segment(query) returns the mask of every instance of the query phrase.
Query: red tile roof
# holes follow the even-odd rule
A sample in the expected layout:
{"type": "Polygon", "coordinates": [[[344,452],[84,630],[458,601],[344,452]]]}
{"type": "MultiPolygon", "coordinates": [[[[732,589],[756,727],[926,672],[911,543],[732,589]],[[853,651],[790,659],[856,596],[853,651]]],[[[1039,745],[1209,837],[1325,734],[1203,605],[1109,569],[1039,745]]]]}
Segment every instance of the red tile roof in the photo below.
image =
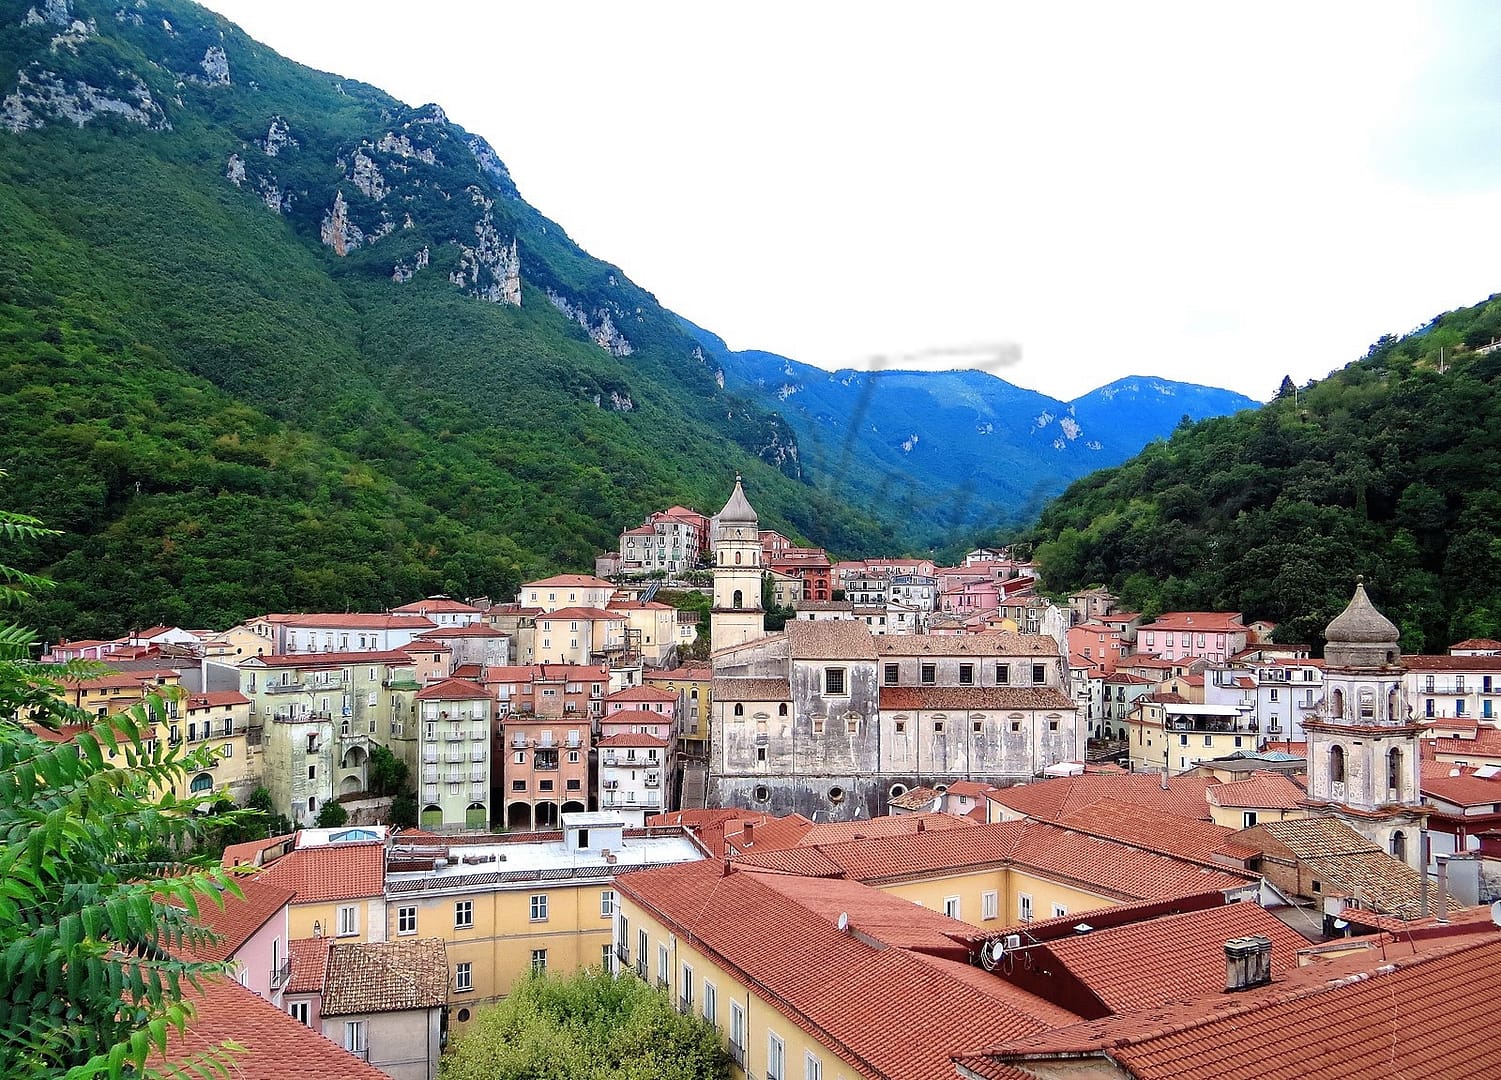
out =
{"type": "Polygon", "coordinates": [[[615,747],[630,747],[665,748],[668,740],[643,733],[626,732],[605,737],[594,744],[599,747],[607,749],[615,747]]]}
{"type": "Polygon", "coordinates": [[[491,700],[495,696],[488,688],[467,680],[450,678],[425,687],[416,693],[415,698],[422,701],[452,701],[491,700]]]}
{"type": "Polygon", "coordinates": [[[679,699],[676,693],[654,686],[642,685],[623,689],[608,695],[605,699],[607,703],[639,701],[648,702],[675,702],[679,699]]]}
{"type": "Polygon", "coordinates": [[[1501,774],[1486,776],[1478,775],[1476,770],[1437,762],[1423,762],[1421,768],[1421,790],[1425,797],[1464,807],[1493,806],[1501,802],[1501,774]]]}
{"type": "Polygon", "coordinates": [[[877,837],[914,835],[931,831],[972,828],[978,823],[971,818],[943,813],[913,813],[847,821],[814,823],[798,841],[799,846],[810,846],[877,837]]]}
{"type": "Polygon", "coordinates": [[[1145,631],[1156,630],[1186,630],[1194,632],[1215,633],[1244,631],[1248,628],[1241,623],[1242,613],[1177,611],[1162,613],[1158,618],[1140,629],[1145,631]]]}
{"type": "Polygon", "coordinates": [[[456,638],[497,638],[505,636],[501,631],[487,623],[479,622],[464,626],[450,627],[440,627],[423,633],[418,637],[425,641],[431,639],[456,638]]]}
{"type": "Polygon", "coordinates": [[[451,613],[480,613],[480,609],[472,605],[443,596],[437,596],[411,602],[391,609],[391,614],[424,614],[428,612],[451,613]]]}
{"type": "MultiPolygon", "coordinates": [[[[737,871],[725,874],[720,864],[704,862],[622,875],[615,887],[748,984],[784,1016],[838,1056],[847,1072],[874,1080],[932,1080],[953,1075],[950,1057],[955,1048],[1048,1030],[1063,1020],[1059,1008],[1015,988],[977,989],[973,977],[956,978],[952,971],[902,947],[882,947],[854,933],[840,932],[827,914],[828,908],[795,882],[773,882],[767,875],[737,871]]],[[[905,936],[921,936],[943,919],[960,935],[971,928],[933,913],[921,916],[904,902],[853,890],[839,897],[854,929],[868,916],[872,924],[905,936]],[[897,925],[904,914],[911,926],[897,925]]]]}
{"type": "Polygon", "coordinates": [[[302,939],[295,939],[289,942],[289,956],[292,966],[291,974],[284,991],[289,994],[310,993],[321,993],[325,984],[328,954],[333,939],[327,936],[302,939]]]}
{"type": "Polygon", "coordinates": [[[591,607],[575,606],[542,613],[537,616],[538,622],[567,620],[574,621],[624,621],[625,615],[591,607]]]}
{"type": "Polygon", "coordinates": [[[1196,818],[1191,818],[1151,807],[1106,797],[1060,815],[1056,820],[1057,824],[1078,831],[1189,859],[1212,861],[1214,853],[1222,849],[1236,831],[1196,818]]]}
{"type": "Polygon", "coordinates": [[[1501,651],[1501,642],[1494,639],[1480,638],[1470,638],[1450,646],[1450,650],[1496,650],[1501,651]]]}
{"type": "MultiPolygon", "coordinates": [[[[1266,987],[1233,995],[1213,994],[1077,1025],[997,1047],[1000,1064],[1063,1062],[1081,1072],[1103,1059],[1137,1080],[1212,1076],[1218,1080],[1301,1080],[1324,1077],[1342,1080],[1446,1080],[1487,1074],[1485,1063],[1501,1060],[1501,1030],[1493,1022],[1494,1001],[1501,992],[1501,937],[1490,927],[1478,931],[1462,929],[1445,938],[1298,968],[1266,987]]],[[[965,1058],[960,1064],[983,1075],[992,1058],[965,1058]]]]}
{"type": "Polygon", "coordinates": [[[1311,945],[1308,940],[1255,903],[1240,902],[1052,940],[1043,948],[1069,973],[1085,984],[1109,1013],[1163,1004],[1186,996],[1223,991],[1226,975],[1224,942],[1237,937],[1259,935],[1272,939],[1272,974],[1279,975],[1297,967],[1297,951],[1311,945]]]}
{"type": "Polygon", "coordinates": [[[1041,709],[1074,711],[1078,706],[1059,690],[1049,687],[977,687],[955,686],[902,687],[892,686],[879,689],[879,705],[881,710],[909,709],[916,710],[984,710],[1041,709]]]}
{"type": "MultiPolygon", "coordinates": [[[[185,1067],[202,1053],[228,1042],[239,1044],[245,1050],[232,1056],[229,1074],[239,1080],[359,1080],[388,1080],[387,1075],[240,985],[218,977],[204,980],[202,991],[184,984],[184,997],[196,1011],[184,1034],[168,1026],[166,1061],[185,1067]]],[[[150,1060],[159,1066],[163,1059],[155,1053],[150,1060]]]]}
{"type": "Polygon", "coordinates": [[[292,898],[292,891],[255,877],[244,877],[236,882],[244,896],[236,897],[226,892],[218,897],[223,906],[213,897],[199,897],[196,923],[214,933],[218,940],[183,947],[181,951],[185,957],[203,961],[222,961],[231,958],[257,932],[285,908],[292,898]]]}
{"type": "Polygon", "coordinates": [[[1220,782],[1212,777],[1190,776],[1170,777],[1164,790],[1160,776],[1147,773],[1123,774],[1086,774],[1080,776],[1051,779],[1006,788],[990,796],[992,800],[1017,812],[1039,820],[1054,820],[1101,798],[1111,798],[1192,818],[1211,819],[1204,790],[1220,782]]]}
{"type": "Polygon", "coordinates": [[[209,691],[189,695],[185,702],[185,707],[190,711],[199,709],[227,707],[246,705],[250,704],[250,699],[238,691],[209,691]]]}
{"type": "Polygon", "coordinates": [[[297,849],[279,858],[261,871],[261,878],[293,890],[293,905],[300,904],[383,896],[384,890],[385,846],[379,841],[319,845],[297,849]]]}
{"type": "Polygon", "coordinates": [[[615,589],[614,583],[591,575],[579,574],[561,574],[536,581],[523,583],[522,589],[543,588],[562,588],[615,589]]]}
{"type": "Polygon", "coordinates": [[[1401,657],[1402,666],[1414,671],[1487,671],[1492,672],[1501,671],[1501,656],[1482,655],[1478,656],[1466,655],[1405,655],[1401,657]]]}
{"type": "Polygon", "coordinates": [[[230,845],[225,848],[221,858],[221,866],[228,867],[245,865],[260,866],[259,854],[270,849],[289,844],[295,837],[295,832],[274,837],[230,845]]]}
{"type": "Polygon", "coordinates": [[[1258,771],[1246,779],[1214,785],[1205,790],[1211,803],[1226,808],[1292,810],[1298,809],[1307,796],[1305,788],[1295,780],[1283,773],[1258,771]]]}

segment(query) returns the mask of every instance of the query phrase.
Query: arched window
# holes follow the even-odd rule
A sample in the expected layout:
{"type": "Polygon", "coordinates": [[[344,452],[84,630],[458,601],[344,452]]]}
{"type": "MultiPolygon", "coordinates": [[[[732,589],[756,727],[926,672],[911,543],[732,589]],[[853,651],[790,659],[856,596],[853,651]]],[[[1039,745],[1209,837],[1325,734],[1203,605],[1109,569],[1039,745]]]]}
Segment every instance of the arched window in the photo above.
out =
{"type": "Polygon", "coordinates": [[[1401,861],[1406,861],[1406,836],[1403,831],[1397,830],[1391,836],[1391,853],[1393,857],[1401,861]]]}
{"type": "Polygon", "coordinates": [[[316,798],[310,796],[308,799],[308,813],[312,813],[316,812],[316,798]]]}
{"type": "Polygon", "coordinates": [[[1375,697],[1374,692],[1370,687],[1361,688],[1359,695],[1359,711],[1361,719],[1373,719],[1375,714],[1375,697]]]}
{"type": "Polygon", "coordinates": [[[1340,719],[1344,718],[1344,695],[1342,689],[1336,689],[1332,692],[1331,699],[1331,711],[1333,716],[1340,719]]]}
{"type": "Polygon", "coordinates": [[[1329,750],[1329,774],[1331,782],[1338,783],[1343,783],[1346,777],[1345,764],[1345,756],[1342,747],[1335,745],[1329,750]]]}
{"type": "Polygon", "coordinates": [[[733,592],[732,603],[732,607],[739,610],[743,605],[743,593],[740,589],[733,592]]]}
{"type": "Polygon", "coordinates": [[[1402,770],[1402,752],[1400,748],[1392,748],[1387,755],[1387,785],[1391,793],[1395,795],[1400,795],[1402,786],[1401,782],[1402,770]]]}
{"type": "Polygon", "coordinates": [[[213,785],[212,776],[208,773],[198,773],[191,782],[190,788],[191,793],[196,794],[206,793],[212,790],[213,785]]]}
{"type": "Polygon", "coordinates": [[[733,708],[733,715],[737,717],[744,717],[744,707],[742,703],[736,703],[733,708]]]}
{"type": "Polygon", "coordinates": [[[742,553],[737,550],[734,554],[734,562],[736,565],[740,565],[742,561],[742,553]]]}
{"type": "Polygon", "coordinates": [[[785,703],[780,703],[778,707],[778,715],[784,717],[788,715],[788,705],[785,703]]]}

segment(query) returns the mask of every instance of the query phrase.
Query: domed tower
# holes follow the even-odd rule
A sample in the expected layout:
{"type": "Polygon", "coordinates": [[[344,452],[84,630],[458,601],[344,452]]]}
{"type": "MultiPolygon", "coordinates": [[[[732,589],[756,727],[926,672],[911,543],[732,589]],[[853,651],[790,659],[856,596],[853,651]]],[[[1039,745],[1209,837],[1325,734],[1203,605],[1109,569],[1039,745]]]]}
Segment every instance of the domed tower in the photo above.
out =
{"type": "Polygon", "coordinates": [[[714,597],[711,615],[711,647],[716,650],[762,637],[765,633],[761,597],[762,570],[758,518],[743,491],[741,477],[737,474],[732,495],[714,521],[714,597]]]}
{"type": "Polygon", "coordinates": [[[1414,868],[1420,868],[1419,835],[1427,817],[1420,796],[1418,735],[1420,728],[1411,715],[1402,684],[1403,672],[1397,627],[1373,606],[1359,578],[1349,605],[1326,627],[1324,698],[1303,721],[1308,738],[1308,805],[1337,817],[1414,868]]]}

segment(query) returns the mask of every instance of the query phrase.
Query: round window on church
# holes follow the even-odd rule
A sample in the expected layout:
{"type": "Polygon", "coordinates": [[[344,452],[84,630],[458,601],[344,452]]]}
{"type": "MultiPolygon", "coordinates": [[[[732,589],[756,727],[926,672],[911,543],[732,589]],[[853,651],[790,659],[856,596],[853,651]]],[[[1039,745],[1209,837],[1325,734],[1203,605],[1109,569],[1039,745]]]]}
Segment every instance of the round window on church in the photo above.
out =
{"type": "Polygon", "coordinates": [[[897,799],[908,792],[906,786],[898,783],[891,786],[889,793],[889,799],[897,799]]]}
{"type": "Polygon", "coordinates": [[[846,794],[844,789],[839,786],[834,786],[829,789],[828,796],[830,802],[836,805],[844,801],[846,794]]]}
{"type": "Polygon", "coordinates": [[[768,801],[770,795],[769,788],[765,785],[757,785],[753,791],[753,796],[755,801],[762,802],[768,801]]]}

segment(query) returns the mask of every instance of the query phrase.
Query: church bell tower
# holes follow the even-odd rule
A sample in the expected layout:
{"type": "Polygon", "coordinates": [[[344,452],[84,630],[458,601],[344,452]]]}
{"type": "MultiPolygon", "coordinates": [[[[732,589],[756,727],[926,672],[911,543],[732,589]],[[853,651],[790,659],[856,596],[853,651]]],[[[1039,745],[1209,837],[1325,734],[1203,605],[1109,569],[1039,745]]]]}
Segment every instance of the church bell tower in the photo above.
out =
{"type": "Polygon", "coordinates": [[[1360,579],[1347,608],[1326,627],[1324,700],[1303,721],[1308,737],[1308,806],[1335,816],[1415,869],[1421,869],[1420,833],[1427,819],[1420,792],[1419,727],[1411,715],[1403,688],[1398,629],[1373,606],[1360,579]]]}
{"type": "Polygon", "coordinates": [[[714,594],[711,615],[711,648],[717,650],[759,638],[765,635],[761,597],[762,580],[761,551],[757,514],[744,495],[741,479],[737,473],[732,494],[714,522],[714,594]]]}

